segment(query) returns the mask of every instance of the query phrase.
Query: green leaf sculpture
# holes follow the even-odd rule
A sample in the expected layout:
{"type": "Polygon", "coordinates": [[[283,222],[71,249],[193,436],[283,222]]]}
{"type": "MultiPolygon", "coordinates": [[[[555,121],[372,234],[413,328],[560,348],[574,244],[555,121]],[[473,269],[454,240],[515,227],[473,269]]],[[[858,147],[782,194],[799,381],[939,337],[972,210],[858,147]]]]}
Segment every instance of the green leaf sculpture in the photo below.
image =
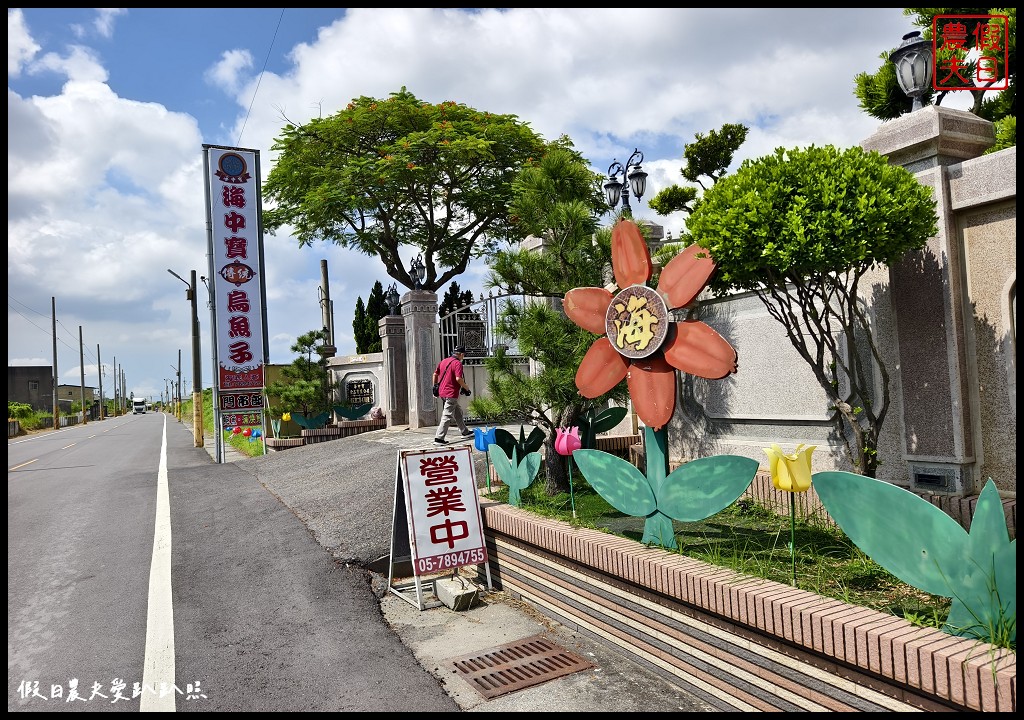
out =
{"type": "Polygon", "coordinates": [[[346,420],[356,420],[366,415],[372,408],[373,404],[365,404],[352,407],[342,405],[338,405],[333,408],[334,412],[346,420]]]}
{"type": "Polygon", "coordinates": [[[598,411],[592,408],[583,413],[578,420],[578,425],[580,432],[581,448],[586,449],[593,449],[596,445],[596,437],[598,433],[609,431],[621,422],[627,413],[627,407],[612,407],[598,411]]]}
{"type": "Polygon", "coordinates": [[[332,414],[328,411],[313,416],[307,417],[302,413],[296,412],[291,413],[291,418],[301,427],[305,429],[320,429],[324,427],[332,414]]]}
{"type": "Polygon", "coordinates": [[[524,428],[521,424],[518,442],[511,433],[502,428],[495,428],[494,442],[504,451],[506,458],[512,459],[514,454],[520,458],[524,458],[531,453],[539,451],[545,439],[544,431],[538,427],[534,427],[529,436],[525,435],[524,428]]]}
{"type": "Polygon", "coordinates": [[[1004,634],[1015,644],[1016,616],[1016,540],[1010,541],[1001,501],[994,483],[989,479],[980,495],[968,532],[942,510],[908,490],[873,478],[841,471],[814,473],[812,484],[827,511],[851,540],[872,559],[902,581],[929,593],[952,598],[951,608],[943,629],[948,634],[991,641],[994,633],[1004,634]]]}
{"type": "Polygon", "coordinates": [[[758,462],[750,458],[728,455],[706,457],[684,464],[666,476],[663,464],[649,462],[647,475],[623,459],[601,450],[575,450],[572,457],[591,486],[613,507],[628,515],[645,518],[643,543],[653,543],[669,549],[677,548],[672,520],[691,522],[710,517],[733,503],[749,486],[758,469],[758,462]]]}
{"type": "Polygon", "coordinates": [[[493,443],[488,450],[488,455],[500,479],[509,489],[509,504],[517,507],[521,506],[521,491],[529,486],[535,478],[540,468],[541,457],[539,452],[533,452],[526,454],[520,462],[517,451],[513,449],[511,459],[505,455],[504,450],[493,443]]]}

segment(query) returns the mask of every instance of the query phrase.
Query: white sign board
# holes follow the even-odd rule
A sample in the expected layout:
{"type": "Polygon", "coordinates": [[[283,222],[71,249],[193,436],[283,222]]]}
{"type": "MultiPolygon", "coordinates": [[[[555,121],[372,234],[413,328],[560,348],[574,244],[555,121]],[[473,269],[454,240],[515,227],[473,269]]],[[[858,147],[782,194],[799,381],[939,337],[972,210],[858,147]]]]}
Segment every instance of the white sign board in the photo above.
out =
{"type": "Polygon", "coordinates": [[[435,449],[398,452],[392,548],[392,574],[396,559],[396,551],[408,550],[413,574],[416,580],[417,605],[423,610],[422,594],[419,584],[420,576],[443,573],[468,565],[485,565],[490,586],[490,576],[471,447],[435,449]]]}

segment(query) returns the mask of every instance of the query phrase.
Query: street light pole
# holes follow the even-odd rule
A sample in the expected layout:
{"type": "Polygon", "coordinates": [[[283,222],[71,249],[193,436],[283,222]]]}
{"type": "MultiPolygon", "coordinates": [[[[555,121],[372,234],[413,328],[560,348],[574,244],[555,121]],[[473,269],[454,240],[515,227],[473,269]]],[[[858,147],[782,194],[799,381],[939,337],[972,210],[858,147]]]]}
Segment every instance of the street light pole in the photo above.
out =
{"type": "MultiPolygon", "coordinates": [[[[197,308],[197,272],[193,269],[190,274],[191,283],[186,281],[168,268],[169,273],[188,285],[187,297],[190,301],[191,305],[192,354],[193,374],[192,386],[193,402],[193,415],[194,447],[204,447],[203,417],[203,406],[201,372],[201,360],[200,329],[197,308]]],[[[179,380],[178,393],[180,404],[180,350],[178,376],[179,380]]],[[[180,408],[178,414],[180,420],[180,408]]]]}
{"type": "Polygon", "coordinates": [[[624,215],[632,216],[631,207],[629,201],[630,187],[638,201],[645,192],[647,173],[642,170],[641,164],[644,158],[643,153],[636,148],[624,166],[615,159],[608,169],[609,180],[604,184],[604,188],[609,206],[614,209],[618,203],[621,195],[624,215]]]}

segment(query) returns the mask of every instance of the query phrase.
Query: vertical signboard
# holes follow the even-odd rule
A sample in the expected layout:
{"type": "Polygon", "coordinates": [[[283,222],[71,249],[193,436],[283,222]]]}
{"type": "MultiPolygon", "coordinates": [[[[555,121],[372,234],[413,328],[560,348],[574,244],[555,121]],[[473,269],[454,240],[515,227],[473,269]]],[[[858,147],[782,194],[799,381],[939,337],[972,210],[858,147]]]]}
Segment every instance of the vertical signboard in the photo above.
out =
{"type": "Polygon", "coordinates": [[[467,565],[483,565],[490,585],[490,574],[473,462],[470,447],[452,449],[399,452],[392,540],[392,570],[389,584],[394,576],[396,547],[408,552],[415,581],[416,601],[402,592],[411,588],[397,588],[392,584],[391,591],[424,610],[420,581],[421,576],[448,572],[467,565]]]}
{"type": "MultiPolygon", "coordinates": [[[[247,399],[265,389],[266,329],[265,286],[258,151],[206,145],[204,149],[206,175],[211,293],[213,301],[213,344],[215,351],[215,409],[219,412],[227,405],[238,407],[227,395],[240,395],[247,399]]],[[[260,423],[262,427],[262,401],[259,405],[260,423]]],[[[246,402],[249,408],[255,403],[246,402]]]]}

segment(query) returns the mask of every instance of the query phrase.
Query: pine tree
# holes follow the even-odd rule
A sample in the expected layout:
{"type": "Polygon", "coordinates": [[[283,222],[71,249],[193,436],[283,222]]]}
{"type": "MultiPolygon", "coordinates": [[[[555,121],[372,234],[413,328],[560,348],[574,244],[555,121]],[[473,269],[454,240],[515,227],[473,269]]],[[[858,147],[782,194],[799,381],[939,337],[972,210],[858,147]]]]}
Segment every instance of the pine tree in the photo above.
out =
{"type": "Polygon", "coordinates": [[[472,292],[468,290],[462,292],[458,282],[453,280],[449,285],[440,305],[439,306],[439,316],[443,318],[452,313],[473,304],[473,296],[472,292]]]}
{"type": "Polygon", "coordinates": [[[379,321],[388,315],[389,311],[385,298],[382,283],[378,280],[374,284],[369,295],[365,311],[364,326],[365,349],[358,352],[374,353],[382,351],[382,340],[379,333],[379,321]]]}
{"type": "Polygon", "coordinates": [[[353,321],[353,336],[356,348],[356,353],[360,354],[368,352],[367,347],[369,339],[366,331],[367,327],[366,316],[366,312],[362,297],[360,295],[357,299],[353,321]]]}

